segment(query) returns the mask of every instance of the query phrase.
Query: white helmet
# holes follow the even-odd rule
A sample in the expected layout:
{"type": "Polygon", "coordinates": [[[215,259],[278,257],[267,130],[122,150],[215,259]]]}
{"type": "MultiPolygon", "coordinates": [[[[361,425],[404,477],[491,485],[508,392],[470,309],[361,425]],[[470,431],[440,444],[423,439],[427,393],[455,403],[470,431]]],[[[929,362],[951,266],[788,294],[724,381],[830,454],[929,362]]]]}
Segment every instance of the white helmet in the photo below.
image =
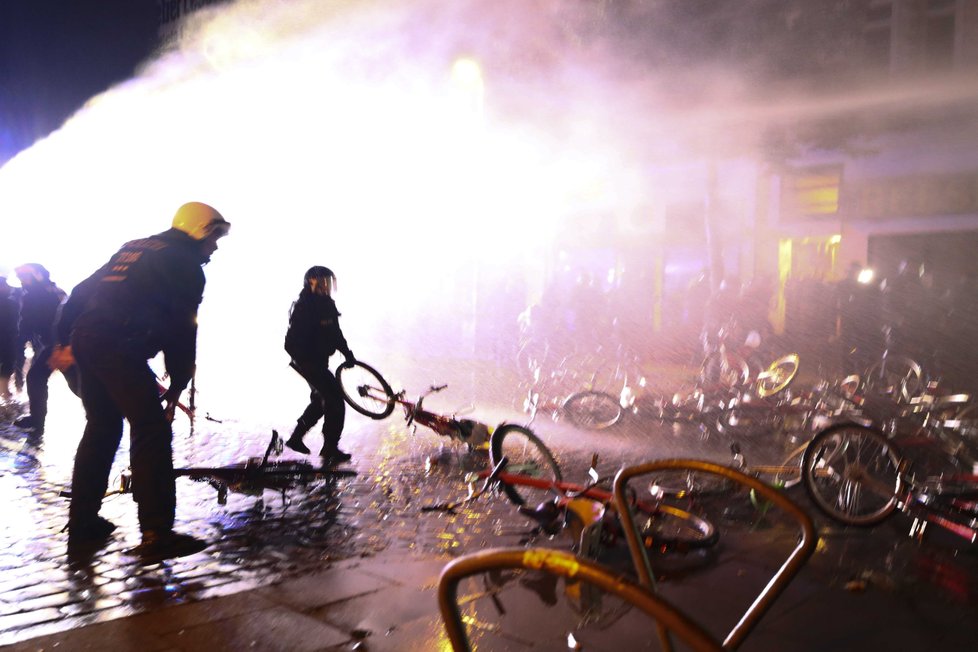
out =
{"type": "Polygon", "coordinates": [[[178,209],[173,218],[172,227],[186,233],[196,240],[202,240],[211,236],[218,238],[227,234],[231,226],[217,210],[206,204],[198,202],[190,202],[183,205],[178,209]]]}

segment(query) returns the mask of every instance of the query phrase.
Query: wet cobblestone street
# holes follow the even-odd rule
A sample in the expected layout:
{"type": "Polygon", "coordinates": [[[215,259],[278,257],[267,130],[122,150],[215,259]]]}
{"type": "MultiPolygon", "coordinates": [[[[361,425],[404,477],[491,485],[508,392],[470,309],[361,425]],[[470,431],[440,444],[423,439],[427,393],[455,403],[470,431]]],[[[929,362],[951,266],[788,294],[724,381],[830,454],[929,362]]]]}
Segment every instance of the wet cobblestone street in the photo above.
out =
{"type": "MultiPolygon", "coordinates": [[[[346,467],[356,473],[316,479],[283,494],[269,489],[257,495],[229,494],[226,505],[218,504],[216,491],[206,483],[177,478],[177,529],[213,542],[202,554],[144,567],[127,551],[140,541],[132,495],[108,496],[101,513],[120,526],[110,543],[94,559],[69,564],[65,556],[67,500],[59,493],[68,487],[74,450],[83,421],[71,396],[58,398],[46,435],[34,439],[5,420],[0,426],[0,486],[4,527],[0,536],[0,645],[170,605],[235,593],[326,568],[334,562],[388,552],[461,554],[492,545],[515,545],[523,539],[530,527],[502,497],[487,497],[453,514],[422,511],[421,507],[462,498],[466,493],[465,473],[486,468],[486,455],[466,452],[427,430],[408,431],[399,413],[377,422],[350,412],[342,444],[355,458],[346,467]]],[[[917,544],[906,536],[905,522],[895,521],[871,530],[846,530],[819,519],[821,543],[806,572],[852,593],[883,594],[947,628],[949,618],[963,638],[977,633],[978,573],[974,551],[956,544],[917,544]]],[[[568,479],[582,479],[586,462],[597,451],[602,471],[613,472],[620,464],[671,456],[699,457],[722,462],[729,460],[729,442],[703,437],[697,429],[636,422],[602,433],[579,431],[563,423],[542,420],[532,426],[557,455],[568,479]]],[[[263,455],[273,428],[284,432],[292,423],[198,417],[192,434],[187,419],[180,414],[175,423],[175,466],[219,466],[263,455]]],[[[751,510],[740,506],[723,511],[717,525],[749,536],[718,555],[739,555],[745,541],[766,545],[781,538],[778,529],[755,530],[751,510]]],[[[527,419],[492,396],[471,415],[490,424],[527,419]]],[[[757,463],[778,462],[759,445],[746,450],[757,463]]],[[[123,472],[129,452],[125,436],[112,477],[123,472]]],[[[675,575],[682,576],[703,559],[682,562],[675,575]]],[[[317,431],[306,437],[311,449],[319,449],[317,431]]],[[[303,459],[287,449],[280,459],[303,459]]],[[[679,582],[677,599],[683,599],[683,584],[679,582]]]]}
{"type": "MultiPolygon", "coordinates": [[[[155,606],[235,592],[322,567],[331,561],[396,549],[423,552],[446,552],[495,537],[493,519],[471,514],[452,515],[420,513],[420,505],[448,501],[465,493],[464,469],[478,470],[487,456],[445,448],[434,433],[409,434],[397,415],[378,423],[356,415],[350,418],[343,445],[355,453],[352,477],[312,477],[307,484],[281,493],[270,489],[253,496],[231,492],[225,505],[218,504],[216,490],[206,483],[178,477],[177,529],[214,542],[203,554],[144,567],[126,552],[140,541],[132,495],[107,496],[101,513],[120,527],[111,541],[91,563],[67,564],[65,524],[68,500],[60,494],[69,486],[73,450],[55,449],[51,428],[44,438],[34,438],[10,425],[0,426],[0,485],[4,499],[4,528],[0,540],[0,644],[22,636],[25,629],[61,629],[144,610],[155,606]]],[[[262,455],[272,429],[199,419],[192,435],[185,420],[174,425],[176,466],[218,466],[262,455]]],[[[117,479],[125,468],[128,452],[125,437],[112,476],[117,479]]],[[[479,509],[490,511],[510,507],[501,500],[487,500],[479,509]]],[[[303,459],[287,449],[280,459],[303,459]]],[[[317,435],[309,435],[311,447],[317,435]]]]}

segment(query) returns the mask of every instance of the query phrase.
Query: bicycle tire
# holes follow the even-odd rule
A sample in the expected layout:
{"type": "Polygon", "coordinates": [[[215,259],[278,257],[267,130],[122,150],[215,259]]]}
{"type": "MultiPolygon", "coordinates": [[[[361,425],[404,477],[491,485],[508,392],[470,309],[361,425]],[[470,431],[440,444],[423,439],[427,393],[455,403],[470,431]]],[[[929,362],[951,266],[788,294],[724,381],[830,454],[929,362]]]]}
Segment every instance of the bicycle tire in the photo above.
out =
{"type": "Polygon", "coordinates": [[[719,533],[710,521],[672,505],[660,504],[653,514],[643,514],[643,522],[639,528],[647,548],[664,552],[705,548],[715,545],[719,539],[719,533]]]}
{"type": "MultiPolygon", "coordinates": [[[[514,424],[503,424],[496,428],[490,437],[490,463],[493,468],[506,456],[508,463],[503,472],[550,481],[556,483],[562,481],[562,474],[556,459],[550,450],[539,437],[526,427],[514,424]]],[[[534,506],[542,502],[542,498],[554,496],[553,490],[536,488],[501,482],[501,486],[508,499],[517,506],[529,505],[534,506]]]]}
{"type": "Polygon", "coordinates": [[[750,364],[740,354],[727,350],[726,352],[714,351],[707,355],[700,369],[699,376],[701,384],[708,386],[715,384],[732,390],[742,388],[749,384],[751,376],[750,364]]]}
{"type": "Polygon", "coordinates": [[[875,525],[883,521],[896,509],[904,481],[899,472],[902,456],[897,448],[878,430],[854,424],[837,424],[820,431],[809,444],[802,461],[802,476],[807,493],[818,509],[828,516],[844,524],[863,527],[875,525]]]}
{"type": "Polygon", "coordinates": [[[926,380],[922,366],[910,357],[899,355],[887,357],[871,366],[866,372],[864,381],[867,388],[878,391],[893,392],[894,397],[903,402],[909,402],[926,384],[926,380]]]}
{"type": "Polygon", "coordinates": [[[561,405],[561,410],[573,424],[584,429],[597,430],[604,430],[617,424],[621,419],[623,410],[618,399],[610,394],[599,391],[590,390],[573,393],[561,405]]]}
{"type": "Polygon", "coordinates": [[[785,390],[792,382],[797,375],[800,365],[800,357],[793,353],[781,357],[771,363],[757,381],[757,394],[762,397],[770,397],[785,390]]]}
{"type": "Polygon", "coordinates": [[[378,420],[386,418],[392,413],[396,405],[395,394],[390,385],[378,371],[369,365],[360,361],[356,361],[351,365],[340,365],[336,370],[335,374],[341,388],[344,400],[357,412],[372,419],[378,420]]]}

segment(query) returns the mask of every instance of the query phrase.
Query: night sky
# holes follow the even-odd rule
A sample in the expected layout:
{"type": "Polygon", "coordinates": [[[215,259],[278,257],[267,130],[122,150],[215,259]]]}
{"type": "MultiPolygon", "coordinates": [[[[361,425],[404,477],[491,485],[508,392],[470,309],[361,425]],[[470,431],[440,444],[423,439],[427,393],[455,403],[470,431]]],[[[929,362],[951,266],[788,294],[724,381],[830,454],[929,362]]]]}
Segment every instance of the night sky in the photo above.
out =
{"type": "Polygon", "coordinates": [[[149,57],[157,46],[159,21],[157,0],[0,0],[0,166],[16,153],[56,129],[91,97],[132,76],[139,63],[149,57]]]}

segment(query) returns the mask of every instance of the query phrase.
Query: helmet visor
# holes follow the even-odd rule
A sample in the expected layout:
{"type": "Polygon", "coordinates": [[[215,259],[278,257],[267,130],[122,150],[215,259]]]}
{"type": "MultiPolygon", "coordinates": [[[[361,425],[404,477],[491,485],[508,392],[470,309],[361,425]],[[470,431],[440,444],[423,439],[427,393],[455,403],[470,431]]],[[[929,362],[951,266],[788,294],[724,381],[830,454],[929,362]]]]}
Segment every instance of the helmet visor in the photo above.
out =
{"type": "Polygon", "coordinates": [[[230,229],[231,224],[221,217],[218,217],[205,225],[202,230],[202,237],[199,239],[210,238],[216,240],[228,234],[230,229]]]}
{"type": "Polygon", "coordinates": [[[331,296],[335,293],[337,285],[336,277],[329,275],[315,275],[308,278],[308,287],[312,293],[327,296],[331,296]]]}

